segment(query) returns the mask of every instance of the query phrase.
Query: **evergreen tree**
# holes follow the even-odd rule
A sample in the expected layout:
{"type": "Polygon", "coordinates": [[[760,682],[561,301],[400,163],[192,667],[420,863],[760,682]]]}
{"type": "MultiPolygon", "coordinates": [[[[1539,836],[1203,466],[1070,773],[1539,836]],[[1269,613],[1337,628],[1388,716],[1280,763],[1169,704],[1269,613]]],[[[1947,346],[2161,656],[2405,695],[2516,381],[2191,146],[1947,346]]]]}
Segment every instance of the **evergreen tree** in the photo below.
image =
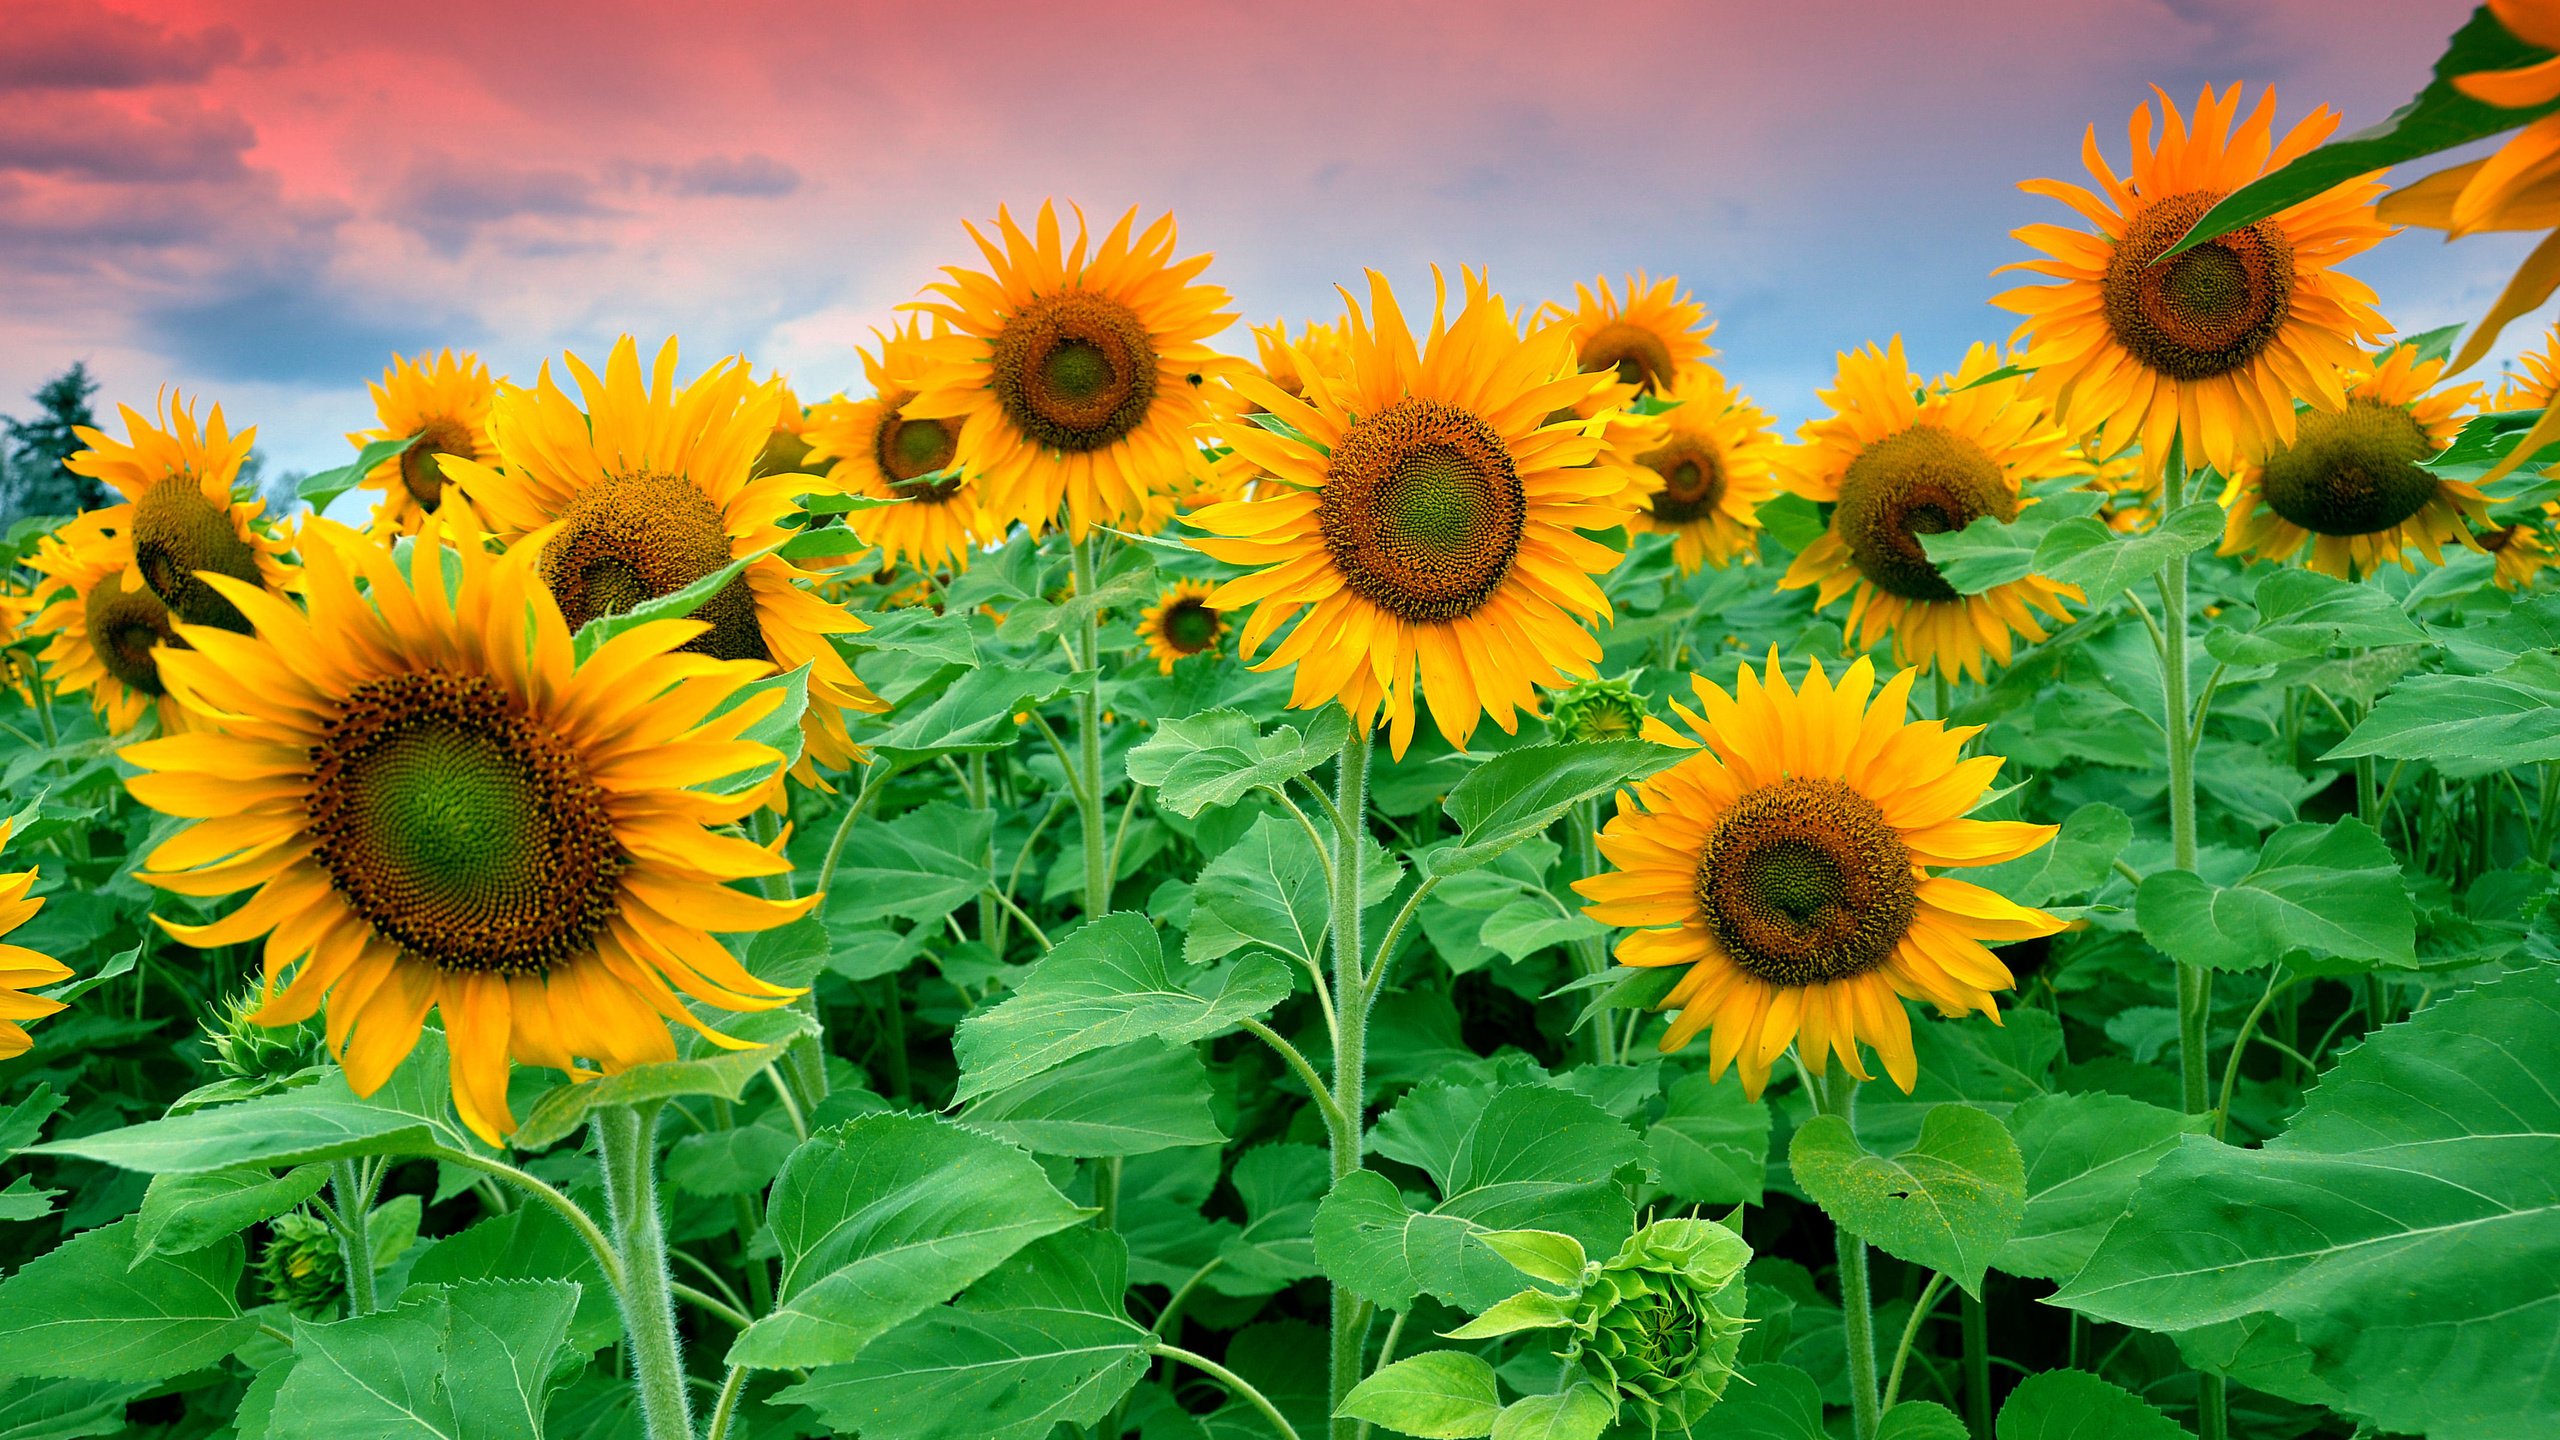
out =
{"type": "Polygon", "coordinates": [[[96,425],[89,401],[99,388],[82,361],[40,387],[33,398],[39,408],[36,417],[24,421],[0,415],[8,454],[9,485],[0,495],[0,519],[12,520],[25,516],[66,515],[104,505],[108,497],[99,481],[70,473],[61,462],[84,447],[73,427],[96,425]]]}

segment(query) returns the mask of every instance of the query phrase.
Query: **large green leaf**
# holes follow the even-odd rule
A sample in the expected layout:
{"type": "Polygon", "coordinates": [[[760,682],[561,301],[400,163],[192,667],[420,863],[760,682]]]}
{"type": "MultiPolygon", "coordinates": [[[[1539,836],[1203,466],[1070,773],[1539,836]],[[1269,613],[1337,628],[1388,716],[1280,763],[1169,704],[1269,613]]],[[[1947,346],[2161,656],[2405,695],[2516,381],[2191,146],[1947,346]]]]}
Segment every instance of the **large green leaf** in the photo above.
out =
{"type": "Polygon", "coordinates": [[[1475,1354],[1443,1350],[1415,1355],[1378,1369],[1351,1390],[1336,1413],[1376,1424],[1394,1432],[1433,1440],[1462,1440],[1491,1434],[1501,1406],[1493,1367],[1475,1354]]]}
{"type": "Polygon", "coordinates": [[[2018,1146],[1998,1119],[1970,1106],[1949,1104],[1929,1110],[1913,1148],[1890,1158],[1869,1153],[1839,1116],[1818,1115],[1797,1131],[1790,1148],[1790,1165],[1798,1184],[1835,1220],[1894,1257],[1941,1271],[1978,1296],[1984,1271],[2017,1229],[2024,1211],[2025,1179],[2018,1146]]]}
{"type": "Polygon", "coordinates": [[[416,1287],[394,1309],[325,1324],[296,1319],[292,1367],[276,1391],[266,1440],[406,1440],[540,1440],[552,1369],[578,1303],[578,1285],[558,1280],[510,1280],[416,1287]]]}
{"type": "Polygon", "coordinates": [[[2094,1092],[2044,1095],[2019,1103],[2009,1119],[2024,1165],[2025,1199],[2023,1219],[1992,1260],[2007,1273],[2061,1281],[2077,1273],[2122,1211],[2137,1181],[2177,1145],[2180,1135],[2204,1132],[2210,1117],[2188,1115],[2118,1095],[2094,1092]]]}
{"type": "Polygon", "coordinates": [[[1607,794],[1628,781],[1648,776],[1680,760],[1685,751],[1640,740],[1529,745],[1500,753],[1473,769],[1450,791],[1444,808],[1461,830],[1458,843],[1425,852],[1421,861],[1428,874],[1447,875],[1478,867],[1543,831],[1580,801],[1607,794]]]}
{"type": "Polygon", "coordinates": [[[1215,1143],[1226,1139],[1213,1116],[1208,1070],[1196,1049],[1147,1039],[1088,1053],[973,1100],[963,1114],[969,1125],[1038,1153],[1079,1157],[1129,1156],[1175,1147],[1215,1143]]]}
{"type": "Polygon", "coordinates": [[[1049,1236],[1021,1250],[949,1307],[927,1311],[872,1342],[852,1364],[824,1366],[776,1397],[777,1403],[805,1405],[840,1433],[860,1431],[866,1440],[1040,1440],[1059,1425],[1092,1426],[1126,1395],[1145,1370],[1154,1337],[1124,1312],[1126,1252],[1117,1235],[1079,1228],[1049,1236]]]}
{"type": "Polygon", "coordinates": [[[679,1060],[640,1064],[598,1079],[564,1082],[543,1093],[522,1117],[512,1142],[524,1149],[544,1149],[575,1132],[597,1108],[707,1094],[735,1102],[757,1075],[780,1059],[791,1042],[814,1031],[814,1022],[801,1010],[786,1008],[740,1015],[721,1028],[730,1039],[755,1042],[747,1049],[726,1049],[689,1033],[681,1044],[679,1060]]]}
{"type": "Polygon", "coordinates": [[[2533,650],[2491,675],[2428,674],[2409,677],[2383,696],[2361,723],[2322,759],[2337,760],[2364,756],[2424,761],[2459,779],[2560,759],[2560,657],[2533,650]]]}
{"type": "Polygon", "coordinates": [[[769,1368],[849,1363],[872,1341],[972,1283],[1030,1242],[1074,1224],[1084,1214],[1060,1195],[1036,1162],[1018,1149],[946,1121],[884,1112],[821,1131],[795,1153],[773,1185],[767,1219],[784,1261],[777,1306],[742,1333],[730,1353],[731,1364],[769,1368]]]}
{"type": "Polygon", "coordinates": [[[2005,523],[1990,515],[1978,517],[1960,531],[1920,536],[1926,554],[1950,586],[1965,594],[1977,594],[2033,574],[2078,587],[2095,601],[2104,601],[2154,575],[2176,555],[2202,548],[2219,536],[2223,522],[2221,508],[2207,501],[2186,505],[2153,530],[2131,535],[2117,533],[2094,515],[2103,498],[2090,491],[2062,491],[2023,509],[2015,521],[2005,523]]]}
{"type": "Polygon", "coordinates": [[[777,553],[788,540],[776,542],[750,554],[736,558],[676,590],[641,600],[624,610],[598,615],[586,622],[572,638],[576,659],[583,661],[620,634],[654,621],[688,618],[739,579],[750,564],[777,553]]]}
{"type": "Polygon", "coordinates": [[[1132,781],[1158,789],[1158,803],[1176,815],[1195,816],[1208,807],[1232,804],[1258,788],[1278,789],[1338,754],[1349,732],[1349,719],[1341,707],[1328,705],[1309,717],[1305,733],[1283,723],[1265,735],[1254,718],[1241,710],[1219,709],[1164,723],[1155,734],[1128,753],[1127,768],[1132,781]]]}
{"type": "Polygon", "coordinates": [[[246,1253],[237,1238],[227,1237],[179,1255],[139,1254],[136,1221],[130,1219],[79,1234],[0,1281],[0,1379],[27,1376],[138,1382],[163,1379],[214,1363],[253,1334],[257,1323],[235,1301],[246,1253]]]}
{"type": "Polygon", "coordinates": [[[2037,552],[2056,528],[2070,522],[2086,522],[2105,534],[2105,523],[2092,519],[2106,498],[2093,490],[2061,491],[2024,508],[2008,522],[1991,513],[1978,516],[1960,530],[1919,536],[1925,554],[1942,579],[1961,594],[1972,595],[2021,579],[2038,570],[2037,552]]]}
{"type": "Polygon", "coordinates": [[[2220,626],[2206,633],[2205,648],[2215,659],[2236,665],[2268,664],[2329,651],[2342,646],[2389,646],[2422,642],[2428,637],[2386,592],[2374,586],[2346,582],[2306,569],[2280,569],[2258,583],[2253,597],[2258,619],[2249,630],[2220,626]]]}
{"type": "Polygon", "coordinates": [[[863,820],[849,836],[823,909],[830,925],[848,932],[883,918],[896,917],[936,924],[989,887],[992,880],[988,859],[993,813],[936,800],[886,821],[863,820]]]}
{"type": "Polygon", "coordinates": [[[371,442],[361,449],[355,459],[344,465],[306,475],[297,484],[297,497],[309,504],[315,513],[322,512],[339,496],[356,487],[379,465],[401,455],[423,438],[421,434],[371,442]]]}
{"type": "Polygon", "coordinates": [[[2180,1440],[2191,1433],[2136,1395],[2087,1371],[2053,1370],[2030,1375],[2020,1381],[2003,1402],[1995,1426],[1995,1440],[2180,1440]]]}
{"type": "Polygon", "coordinates": [[[2552,103],[2510,111],[2465,96],[2452,85],[2452,77],[2477,71],[2515,68],[2547,60],[2551,53],[2517,40],[2483,6],[2456,32],[2434,67],[2434,78],[2412,99],[2379,124],[2325,144],[2222,198],[2164,258],[2260,221],[2357,177],[2513,129],[2560,108],[2552,103]]]}
{"type": "Polygon", "coordinates": [[[82,1437],[128,1433],[127,1403],[140,1395],[145,1387],[129,1382],[50,1379],[20,1379],[0,1386],[0,1440],[78,1440],[82,1437]]]}
{"type": "Polygon", "coordinates": [[[2383,1430],[2476,1440],[2560,1431],[2560,1371],[2538,1360],[2560,1350],[2560,1205],[2551,1178],[2560,1174],[2560,1093],[2550,1082],[2551,1057],[2560,1053],[2560,969],[2519,972],[2432,1004],[2347,1053],[2311,1092],[2289,1130],[2255,1151],[2190,1136],[2137,1185],[2127,1212],[2054,1302],[2142,1329],[2181,1332],[2264,1314],[2290,1323],[2308,1354],[2311,1373],[2344,1397],[2343,1407],[2383,1430]]]}
{"type": "Polygon", "coordinates": [[[2290,954],[2402,965],[2416,964],[2414,915],[2396,858],[2371,828],[2349,817],[2328,825],[2289,825],[2270,835],[2253,868],[2235,884],[2219,887],[2190,871],[2166,870],[2145,877],[2137,893],[2136,914],[2145,939],[2180,963],[2234,970],[2264,966],[2290,954]]]}
{"type": "Polygon", "coordinates": [[[1330,864],[1295,820],[1266,814],[1199,873],[1193,892],[1193,916],[1185,938],[1185,958],[1203,963],[1248,947],[1260,947],[1315,971],[1323,969],[1331,918],[1330,864]]]}
{"type": "Polygon", "coordinates": [[[1314,1250],[1313,1221],[1332,1180],[1328,1152],[1308,1144],[1267,1144],[1249,1149],[1236,1159],[1230,1181],[1245,1210],[1246,1224],[1223,1241],[1220,1267],[1210,1273],[1207,1284],[1224,1295],[1265,1295],[1320,1273],[1314,1250]]]}
{"type": "Polygon", "coordinates": [[[2125,812],[2110,803],[2094,802],[2080,806],[2065,818],[2053,842],[2024,857],[1968,873],[1967,881],[1989,888],[2020,905],[2039,907],[2085,895],[2103,885],[2113,874],[2113,863],[2132,839],[2132,824],[2125,812]]]}
{"type": "Polygon", "coordinates": [[[1207,1038],[1267,1012],[1290,994],[1291,979],[1281,961],[1265,953],[1250,953],[1223,969],[1177,976],[1168,964],[1156,931],[1144,916],[1119,912],[1082,925],[1036,962],[1008,999],[961,1022],[953,1041],[961,1075],[953,1101],[960,1104],[1020,1082],[1082,1054],[1150,1037],[1179,1045],[1207,1038]]]}
{"type": "Polygon", "coordinates": [[[1716,1440],[1831,1440],[1831,1433],[1823,1423],[1823,1397],[1814,1380],[1800,1368],[1782,1363],[1742,1365],[1708,1423],[1716,1440]]]}
{"type": "Polygon", "coordinates": [[[997,665],[962,673],[927,704],[910,712],[902,709],[893,725],[865,742],[878,757],[904,770],[940,755],[984,752],[1009,748],[1017,738],[1016,713],[1091,687],[1092,676],[1016,666],[997,665]]]}
{"type": "Polygon", "coordinates": [[[451,1137],[426,1117],[355,1097],[335,1072],[314,1085],[141,1124],[27,1147],[30,1153],[73,1156],[155,1174],[210,1172],[246,1166],[282,1166],[365,1155],[421,1153],[451,1137]]]}
{"type": "Polygon", "coordinates": [[[566,1335],[569,1347],[583,1354],[615,1341],[622,1333],[615,1296],[595,1255],[561,1217],[547,1206],[529,1203],[428,1244],[412,1264],[408,1276],[412,1285],[455,1285],[477,1281],[532,1280],[569,1280],[578,1286],[578,1299],[566,1335]]]}
{"type": "Polygon", "coordinates": [[[319,1191],[329,1176],[326,1165],[303,1165],[278,1176],[259,1169],[159,1175],[153,1179],[136,1219],[136,1256],[155,1253],[175,1254],[197,1249],[300,1205],[319,1191]]]}
{"type": "Polygon", "coordinates": [[[1761,1203],[1772,1119],[1766,1103],[1746,1097],[1739,1076],[1729,1074],[1718,1084],[1702,1070],[1684,1075],[1670,1087],[1665,1114],[1647,1129],[1647,1145],[1665,1191],[1678,1201],[1714,1207],[1761,1203]]]}

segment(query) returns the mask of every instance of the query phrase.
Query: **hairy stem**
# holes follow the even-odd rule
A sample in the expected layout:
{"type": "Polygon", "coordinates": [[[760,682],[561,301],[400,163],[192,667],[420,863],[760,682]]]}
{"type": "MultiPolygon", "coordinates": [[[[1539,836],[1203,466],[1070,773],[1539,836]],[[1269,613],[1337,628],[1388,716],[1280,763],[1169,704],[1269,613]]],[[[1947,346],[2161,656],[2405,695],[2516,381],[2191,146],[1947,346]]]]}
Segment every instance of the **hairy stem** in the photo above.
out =
{"type": "Polygon", "coordinates": [[[657,1104],[642,1107],[612,1106],[596,1111],[593,1120],[608,1204],[609,1223],[624,1279],[618,1297],[647,1440],[692,1440],[689,1398],[674,1313],[665,1237],[659,1210],[654,1169],[657,1104]]]}
{"type": "MultiPolygon", "coordinates": [[[[1833,1218],[1847,1351],[1847,1363],[1854,1440],[1875,1440],[1882,1417],[1866,1242],[1837,1217],[1833,1218]]],[[[1836,1116],[1853,1125],[1857,1080],[1844,1069],[1835,1068],[1819,1079],[1808,1076],[1808,1090],[1820,1113],[1836,1116]]]]}
{"type": "MultiPolygon", "coordinates": [[[[1355,716],[1338,764],[1331,904],[1333,937],[1333,995],[1342,1012],[1337,1016],[1333,1073],[1332,1173],[1336,1182],[1362,1166],[1365,1067],[1365,1033],[1371,998],[1365,983],[1361,904],[1362,868],[1370,737],[1367,727],[1355,716]]],[[[1336,1410],[1361,1377],[1370,1307],[1336,1286],[1331,1294],[1330,1411],[1336,1410]]],[[[1330,1421],[1333,1440],[1353,1440],[1358,1422],[1338,1415],[1330,1421]]]]}

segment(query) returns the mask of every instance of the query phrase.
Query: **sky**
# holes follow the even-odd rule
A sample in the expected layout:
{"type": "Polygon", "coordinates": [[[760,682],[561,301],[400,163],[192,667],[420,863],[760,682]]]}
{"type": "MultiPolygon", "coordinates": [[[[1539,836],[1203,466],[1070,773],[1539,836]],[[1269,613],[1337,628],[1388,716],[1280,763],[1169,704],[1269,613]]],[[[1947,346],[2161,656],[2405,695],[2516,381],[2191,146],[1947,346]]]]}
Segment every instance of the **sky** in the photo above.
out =
{"type": "MultiPolygon", "coordinates": [[[[805,398],[863,385],[856,349],[945,265],[975,260],[960,222],[1072,199],[1098,220],[1169,210],[1248,320],[1334,315],[1367,266],[1424,287],[1431,264],[1488,266],[1496,288],[1527,306],[1604,272],[1676,273],[1711,307],[1727,373],[1789,424],[1810,414],[1838,350],[1901,333],[1924,374],[1952,368],[1969,342],[2008,334],[1993,268],[2026,255],[2009,230],[2069,214],[2014,187],[2035,175],[2074,177],[2088,125],[2121,166],[2126,117],[2156,83],[2187,104],[2204,84],[2275,84],[2282,124],[2324,102],[2358,129],[2409,99],[2469,5],[2460,0],[1793,0],[1639,4],[1331,3],[596,3],[454,0],[400,7],[291,0],[0,0],[0,412],[76,359],[140,409],[166,384],[219,401],[280,469],[342,464],[372,412],[365,386],[397,351],[470,346],[520,381],[565,348],[594,357],[620,333],[683,338],[686,374],[729,352],[790,374],[805,398]]],[[[2530,242],[2407,233],[2351,264],[2405,333],[2478,316],[2530,242]]],[[[1251,354],[1241,323],[1220,343],[1251,354]]],[[[2538,338],[2514,326],[2502,354],[2538,338]]]]}

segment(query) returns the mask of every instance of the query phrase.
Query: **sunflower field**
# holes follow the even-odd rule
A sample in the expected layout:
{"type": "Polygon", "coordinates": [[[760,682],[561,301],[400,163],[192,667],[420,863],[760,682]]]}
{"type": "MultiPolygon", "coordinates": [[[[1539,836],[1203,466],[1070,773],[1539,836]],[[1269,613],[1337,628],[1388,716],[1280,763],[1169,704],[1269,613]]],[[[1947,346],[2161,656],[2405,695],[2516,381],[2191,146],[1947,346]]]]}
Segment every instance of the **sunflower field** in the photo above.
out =
{"type": "Polygon", "coordinates": [[[274,507],[240,479],[255,431],[193,393],[85,430],[67,465],[109,503],[8,533],[0,647],[0,1437],[1138,1440],[2130,1440],[2560,1435],[2560,587],[2560,326],[2504,375],[2464,377],[2560,284],[2555,230],[2480,324],[2402,337],[2355,263],[2399,228],[2547,231],[2560,224],[2560,4],[2496,0],[2465,24],[2412,104],[2360,134],[2241,86],[2143,103],[2121,138],[2094,128],[1989,296],[2018,321],[1934,375],[1889,334],[1847,353],[1793,435],[1724,377],[1699,285],[1638,274],[1523,302],[1475,270],[1345,278],[1341,311],[1212,345],[1240,316],[1172,220],[1043,203],[978,222],[839,390],[633,337],[501,377],[469,353],[394,358],[341,466],[274,507]]]}

